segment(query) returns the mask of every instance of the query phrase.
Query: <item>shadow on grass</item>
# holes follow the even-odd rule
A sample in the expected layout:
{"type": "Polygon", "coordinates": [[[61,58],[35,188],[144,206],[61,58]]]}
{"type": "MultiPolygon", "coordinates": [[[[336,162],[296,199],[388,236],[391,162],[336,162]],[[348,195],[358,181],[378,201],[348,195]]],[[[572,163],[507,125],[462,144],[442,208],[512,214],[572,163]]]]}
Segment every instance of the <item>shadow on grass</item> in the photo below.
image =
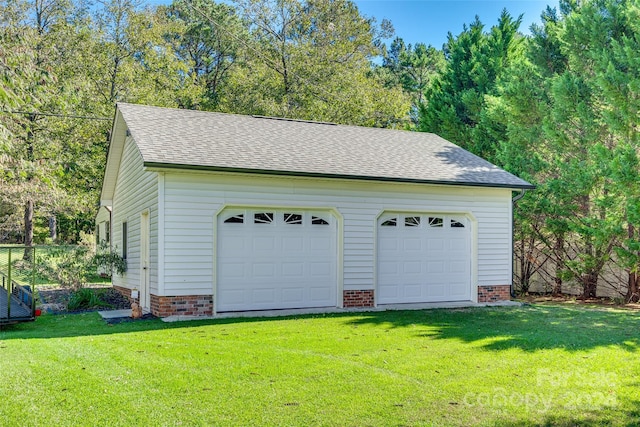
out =
{"type": "Polygon", "coordinates": [[[429,339],[456,340],[476,344],[488,350],[498,351],[515,348],[531,352],[546,349],[564,349],[568,351],[577,351],[606,346],[615,346],[630,352],[637,352],[640,346],[640,313],[536,305],[514,308],[484,308],[417,310],[298,315],[284,317],[232,318],[166,323],[158,319],[146,320],[109,325],[96,313],[91,313],[41,316],[36,322],[7,326],[0,329],[0,340],[19,339],[39,339],[114,334],[167,329],[172,329],[256,322],[322,318],[343,319],[345,325],[353,326],[368,325],[389,329],[410,327],[415,329],[415,333],[429,339]]]}
{"type": "Polygon", "coordinates": [[[609,311],[605,310],[551,306],[525,306],[517,308],[482,308],[441,310],[364,313],[350,320],[352,324],[360,325],[371,324],[386,325],[393,328],[424,326],[418,329],[418,333],[432,339],[453,339],[471,343],[478,343],[485,349],[498,351],[513,348],[529,351],[561,348],[571,352],[605,346],[615,346],[635,353],[640,347],[640,313],[628,311],[609,311]]]}
{"type": "Polygon", "coordinates": [[[640,423],[640,401],[633,401],[624,406],[626,408],[614,407],[601,411],[596,411],[585,414],[578,411],[574,414],[568,415],[551,414],[545,417],[542,421],[534,422],[529,419],[525,419],[514,421],[498,421],[493,424],[497,427],[577,427],[616,426],[637,427],[640,423]]]}

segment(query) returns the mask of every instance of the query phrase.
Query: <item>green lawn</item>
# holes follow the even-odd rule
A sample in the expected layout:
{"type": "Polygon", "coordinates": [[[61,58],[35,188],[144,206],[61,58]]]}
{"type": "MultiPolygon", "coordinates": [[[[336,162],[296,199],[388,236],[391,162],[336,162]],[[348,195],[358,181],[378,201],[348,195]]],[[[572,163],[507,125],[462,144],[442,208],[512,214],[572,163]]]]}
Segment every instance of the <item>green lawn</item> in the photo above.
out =
{"type": "Polygon", "coordinates": [[[0,331],[0,426],[111,425],[278,425],[393,426],[436,425],[486,425],[509,426],[548,425],[640,425],[640,313],[551,306],[511,308],[385,312],[261,319],[231,319],[168,324],[155,320],[107,326],[96,313],[41,317],[34,323],[13,326],[0,331]]]}

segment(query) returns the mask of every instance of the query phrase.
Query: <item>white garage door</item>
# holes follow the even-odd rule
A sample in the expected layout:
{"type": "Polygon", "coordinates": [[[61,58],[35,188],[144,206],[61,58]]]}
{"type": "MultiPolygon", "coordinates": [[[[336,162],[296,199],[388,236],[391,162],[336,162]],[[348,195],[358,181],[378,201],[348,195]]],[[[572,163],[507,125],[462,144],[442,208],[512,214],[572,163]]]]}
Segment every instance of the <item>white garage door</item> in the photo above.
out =
{"type": "Polygon", "coordinates": [[[378,304],[460,301],[467,301],[471,299],[471,229],[469,221],[466,217],[437,214],[389,214],[381,217],[378,223],[378,304]]]}
{"type": "Polygon", "coordinates": [[[336,237],[337,226],[335,218],[327,212],[262,209],[224,211],[218,218],[217,269],[218,273],[217,296],[217,309],[219,312],[337,306],[337,260],[336,237]]]}

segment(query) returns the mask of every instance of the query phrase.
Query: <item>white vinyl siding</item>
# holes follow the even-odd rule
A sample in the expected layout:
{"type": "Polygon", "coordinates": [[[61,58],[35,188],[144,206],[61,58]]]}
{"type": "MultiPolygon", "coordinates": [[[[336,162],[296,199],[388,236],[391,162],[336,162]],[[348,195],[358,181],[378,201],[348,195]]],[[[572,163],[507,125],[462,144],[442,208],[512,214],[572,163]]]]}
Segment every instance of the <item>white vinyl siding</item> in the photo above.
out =
{"type": "Polygon", "coordinates": [[[166,172],[164,180],[164,260],[165,282],[164,295],[178,295],[211,294],[214,286],[215,232],[216,215],[225,207],[256,207],[324,209],[334,209],[343,220],[339,229],[338,247],[342,246],[338,269],[343,290],[375,289],[376,271],[376,240],[377,218],[385,211],[408,212],[435,212],[468,213],[474,218],[473,256],[477,259],[477,275],[473,275],[475,282],[480,285],[511,284],[511,191],[507,189],[473,188],[458,186],[435,186],[401,183],[358,182],[343,180],[288,178],[208,173],[182,173],[166,172]]]}
{"type": "Polygon", "coordinates": [[[113,274],[113,284],[129,288],[140,288],[140,238],[141,212],[149,210],[150,230],[150,293],[158,295],[158,240],[157,236],[158,222],[158,210],[157,206],[158,194],[158,173],[145,171],[140,153],[130,137],[126,139],[116,184],[113,203],[112,226],[112,244],[117,253],[122,253],[123,246],[122,233],[122,224],[127,222],[127,271],[123,276],[113,274]]]}

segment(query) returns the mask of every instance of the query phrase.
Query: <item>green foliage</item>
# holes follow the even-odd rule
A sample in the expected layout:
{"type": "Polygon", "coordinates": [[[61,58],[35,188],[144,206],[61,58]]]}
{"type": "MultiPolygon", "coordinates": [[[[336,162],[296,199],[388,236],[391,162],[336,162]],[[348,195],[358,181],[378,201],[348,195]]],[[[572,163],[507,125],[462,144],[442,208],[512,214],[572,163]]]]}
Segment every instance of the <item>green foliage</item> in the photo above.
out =
{"type": "Polygon", "coordinates": [[[404,91],[411,96],[412,102],[410,115],[413,122],[418,123],[418,112],[426,101],[425,92],[430,89],[434,80],[444,69],[445,62],[443,53],[431,46],[427,46],[422,43],[418,43],[413,47],[410,43],[407,47],[403,40],[398,37],[391,44],[389,49],[384,53],[382,68],[388,71],[391,86],[400,85],[404,91]]]}
{"type": "Polygon", "coordinates": [[[86,310],[98,308],[109,308],[113,306],[102,299],[105,292],[89,288],[81,288],[74,291],[71,295],[66,308],[70,311],[86,310]]]}
{"type": "Polygon", "coordinates": [[[37,255],[36,269],[39,274],[62,286],[71,288],[77,290],[83,287],[87,282],[89,277],[95,274],[95,265],[92,261],[94,256],[92,248],[87,245],[79,245],[75,246],[55,246],[39,249],[37,255]]]}
{"type": "Polygon", "coordinates": [[[488,106],[488,96],[497,94],[499,78],[505,69],[521,52],[522,37],[517,33],[522,17],[513,19],[505,9],[498,22],[488,33],[483,32],[484,26],[478,18],[455,37],[450,32],[445,49],[446,65],[443,72],[426,93],[427,104],[422,105],[419,114],[420,119],[419,130],[433,132],[456,143],[482,157],[494,161],[498,143],[504,138],[504,128],[487,116],[488,106]]]}
{"type": "Polygon", "coordinates": [[[387,88],[382,77],[372,72],[371,59],[380,53],[380,37],[388,28],[379,28],[373,19],[362,16],[353,2],[348,0],[325,1],[311,0],[306,1],[286,0],[275,2],[263,0],[239,0],[234,2],[247,23],[251,39],[245,46],[242,67],[235,67],[229,78],[229,90],[222,95],[220,108],[225,111],[335,122],[368,126],[391,127],[404,124],[409,110],[409,98],[398,88],[387,88]]]}
{"type": "Polygon", "coordinates": [[[95,265],[98,270],[108,272],[109,276],[114,272],[120,275],[124,274],[127,270],[127,261],[119,254],[117,246],[111,250],[104,240],[99,246],[96,254],[94,255],[92,264],[95,265]]]}

